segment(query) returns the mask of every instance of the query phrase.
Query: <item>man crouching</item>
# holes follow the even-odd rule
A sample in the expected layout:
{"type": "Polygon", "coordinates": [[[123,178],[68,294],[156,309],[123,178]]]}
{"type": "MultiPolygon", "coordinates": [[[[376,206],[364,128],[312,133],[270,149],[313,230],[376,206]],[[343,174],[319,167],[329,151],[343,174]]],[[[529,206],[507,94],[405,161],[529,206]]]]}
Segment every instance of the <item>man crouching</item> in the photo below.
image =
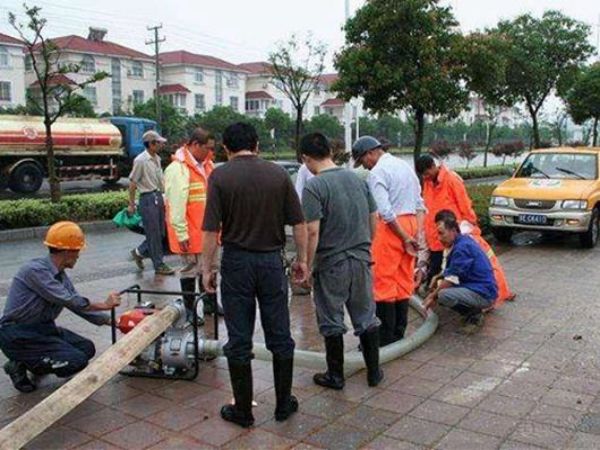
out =
{"type": "Polygon", "coordinates": [[[22,392],[32,392],[37,386],[28,376],[27,369],[35,375],[54,374],[59,377],[69,377],[86,367],[89,360],[96,354],[93,342],[66,329],[56,326],[55,321],[64,307],[90,322],[97,325],[110,324],[110,317],[100,311],[110,309],[120,304],[120,296],[116,293],[110,293],[106,301],[94,303],[78,294],[64,270],[74,268],[78,259],[80,250],[85,246],[85,237],[80,227],[72,222],[57,222],[48,231],[44,243],[49,249],[49,256],[33,259],[20,268],[11,285],[3,315],[0,319],[0,348],[9,359],[4,368],[16,389],[22,392]]]}

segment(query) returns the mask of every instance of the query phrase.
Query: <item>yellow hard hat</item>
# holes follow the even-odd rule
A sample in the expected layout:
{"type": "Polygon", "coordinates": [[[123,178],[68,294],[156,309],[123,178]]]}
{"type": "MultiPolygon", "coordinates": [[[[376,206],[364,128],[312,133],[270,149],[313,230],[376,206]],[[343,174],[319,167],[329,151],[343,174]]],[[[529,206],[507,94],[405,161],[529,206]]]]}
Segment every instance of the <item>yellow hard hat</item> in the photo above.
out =
{"type": "Polygon", "coordinates": [[[76,223],[68,221],[62,221],[54,224],[48,230],[44,243],[46,246],[60,250],[82,250],[85,246],[85,237],[83,231],[76,223]]]}

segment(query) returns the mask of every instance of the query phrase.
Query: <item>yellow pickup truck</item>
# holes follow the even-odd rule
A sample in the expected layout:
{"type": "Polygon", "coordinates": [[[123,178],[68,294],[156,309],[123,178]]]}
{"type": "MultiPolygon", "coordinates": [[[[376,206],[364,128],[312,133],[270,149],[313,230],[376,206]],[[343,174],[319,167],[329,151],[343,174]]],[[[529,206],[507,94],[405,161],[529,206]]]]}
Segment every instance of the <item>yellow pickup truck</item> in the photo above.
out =
{"type": "Polygon", "coordinates": [[[600,147],[586,147],[566,148],[535,150],[529,153],[511,178],[500,184],[494,191],[490,201],[489,216],[493,234],[500,241],[509,242],[514,231],[523,230],[530,230],[572,233],[578,234],[582,248],[592,248],[597,244],[600,224],[600,198],[599,161],[600,147]]]}

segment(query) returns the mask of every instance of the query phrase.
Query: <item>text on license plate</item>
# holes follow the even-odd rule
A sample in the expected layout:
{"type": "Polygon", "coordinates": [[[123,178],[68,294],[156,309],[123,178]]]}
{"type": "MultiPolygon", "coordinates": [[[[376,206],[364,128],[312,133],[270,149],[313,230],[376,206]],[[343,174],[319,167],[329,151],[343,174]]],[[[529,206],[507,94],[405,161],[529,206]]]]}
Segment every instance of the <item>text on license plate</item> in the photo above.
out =
{"type": "Polygon", "coordinates": [[[525,214],[520,214],[518,217],[518,221],[523,224],[528,224],[543,225],[547,223],[547,217],[543,215],[525,214]]]}

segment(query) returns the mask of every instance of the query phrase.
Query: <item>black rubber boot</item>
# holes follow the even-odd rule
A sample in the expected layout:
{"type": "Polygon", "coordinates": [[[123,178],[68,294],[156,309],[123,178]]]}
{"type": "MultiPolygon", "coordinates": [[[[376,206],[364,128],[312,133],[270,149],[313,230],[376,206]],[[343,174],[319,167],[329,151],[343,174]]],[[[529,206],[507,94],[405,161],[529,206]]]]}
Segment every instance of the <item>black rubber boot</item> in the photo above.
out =
{"type": "Polygon", "coordinates": [[[292,414],[298,411],[298,401],[296,397],[291,394],[293,374],[293,358],[283,358],[273,355],[273,369],[276,398],[276,402],[275,417],[276,421],[284,421],[289,418],[292,414]]]}
{"type": "Polygon", "coordinates": [[[228,364],[233,392],[235,401],[234,405],[226,404],[221,409],[221,417],[225,420],[247,428],[254,424],[254,418],[252,412],[253,382],[252,377],[252,371],[250,362],[246,363],[239,363],[228,360],[228,364]]]}
{"type": "MultiPolygon", "coordinates": [[[[183,299],[186,310],[187,315],[187,319],[191,324],[192,322],[194,308],[195,296],[191,295],[183,295],[183,299]]],[[[184,292],[196,292],[196,278],[181,278],[180,281],[181,290],[184,292]]],[[[204,320],[202,317],[198,317],[198,325],[200,326],[204,325],[204,320]]]]}
{"type": "Polygon", "coordinates": [[[369,330],[360,335],[360,339],[363,356],[367,369],[367,380],[370,387],[376,386],[383,380],[384,376],[383,372],[379,365],[379,334],[377,329],[369,330]]]}
{"type": "Polygon", "coordinates": [[[27,374],[26,366],[22,362],[18,362],[9,360],[4,366],[4,371],[10,378],[14,387],[19,391],[25,393],[29,393],[35,390],[36,386],[29,378],[27,374]]]}
{"type": "Polygon", "coordinates": [[[335,336],[325,337],[327,371],[324,373],[318,373],[313,376],[313,381],[318,385],[336,390],[342,390],[345,384],[343,368],[344,364],[344,348],[343,335],[337,335],[335,336]]]}
{"type": "Polygon", "coordinates": [[[408,299],[394,302],[395,312],[395,332],[394,332],[396,340],[403,339],[407,326],[408,322],[408,317],[409,303],[408,299]]]}
{"type": "Polygon", "coordinates": [[[396,321],[396,317],[395,302],[376,302],[376,314],[381,322],[379,329],[379,342],[381,347],[388,345],[398,340],[395,333],[396,321]]]}

